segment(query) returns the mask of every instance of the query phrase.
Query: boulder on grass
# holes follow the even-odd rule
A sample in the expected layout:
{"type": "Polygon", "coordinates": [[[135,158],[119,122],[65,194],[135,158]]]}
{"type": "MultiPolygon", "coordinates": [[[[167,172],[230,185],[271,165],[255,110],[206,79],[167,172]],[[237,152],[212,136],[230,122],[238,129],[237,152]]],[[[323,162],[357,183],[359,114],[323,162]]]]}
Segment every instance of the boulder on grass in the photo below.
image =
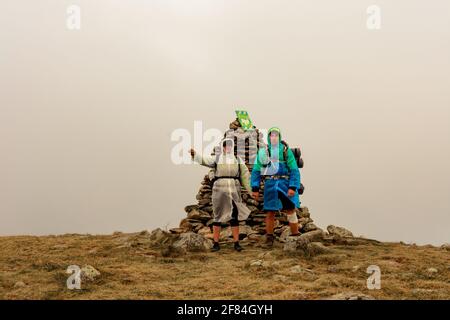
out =
{"type": "Polygon", "coordinates": [[[180,250],[186,252],[203,252],[209,250],[212,246],[212,242],[201,235],[193,232],[188,232],[180,235],[179,237],[172,245],[173,249],[180,250]]]}
{"type": "Polygon", "coordinates": [[[80,276],[82,281],[93,281],[98,277],[102,274],[101,273],[91,265],[86,265],[81,268],[80,276]]]}
{"type": "Polygon", "coordinates": [[[348,230],[342,227],[335,226],[333,225],[329,225],[327,228],[328,233],[331,235],[343,238],[352,237],[354,237],[352,233],[348,230]]]}
{"type": "Polygon", "coordinates": [[[302,234],[298,237],[306,240],[309,242],[322,242],[324,238],[325,234],[319,227],[318,229],[302,234]]]}
{"type": "Polygon", "coordinates": [[[345,292],[343,293],[339,293],[332,296],[327,299],[328,300],[376,300],[373,297],[365,294],[353,292],[345,292]]]}
{"type": "MultiPolygon", "coordinates": [[[[294,253],[298,253],[303,255],[307,257],[312,257],[321,254],[333,253],[333,250],[329,248],[324,245],[319,241],[314,241],[314,239],[321,239],[319,232],[316,232],[316,234],[311,237],[305,237],[310,233],[304,234],[298,237],[291,237],[287,238],[283,248],[284,251],[294,253]]],[[[315,232],[313,231],[309,233],[315,232]]],[[[318,231],[322,230],[317,230],[318,231]]]]}

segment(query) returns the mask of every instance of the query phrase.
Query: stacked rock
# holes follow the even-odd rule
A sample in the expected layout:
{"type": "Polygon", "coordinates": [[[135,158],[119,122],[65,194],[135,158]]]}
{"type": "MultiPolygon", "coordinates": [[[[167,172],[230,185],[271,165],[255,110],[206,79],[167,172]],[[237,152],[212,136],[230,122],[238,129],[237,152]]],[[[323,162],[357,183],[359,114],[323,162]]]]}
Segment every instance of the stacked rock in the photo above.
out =
{"type": "MultiPolygon", "coordinates": [[[[213,209],[212,206],[212,183],[211,179],[213,171],[212,169],[204,178],[200,188],[196,196],[197,204],[189,205],[184,208],[188,216],[182,220],[178,228],[169,229],[173,233],[182,233],[191,231],[202,235],[208,238],[212,238],[213,209]]],[[[229,124],[229,130],[225,131],[224,138],[234,139],[235,143],[235,155],[243,159],[251,172],[258,149],[266,147],[263,134],[256,128],[246,131],[242,128],[237,119],[229,124]]],[[[265,234],[265,214],[263,210],[263,203],[264,181],[261,182],[259,201],[254,200],[245,189],[242,189],[242,197],[243,201],[251,211],[249,218],[240,225],[240,238],[245,241],[254,242],[259,241],[260,237],[265,234]]],[[[313,231],[318,229],[314,224],[307,207],[301,207],[297,212],[302,233],[313,231]]],[[[274,233],[282,242],[289,234],[288,222],[285,214],[279,213],[277,216],[274,233]]],[[[221,237],[221,241],[231,241],[232,235],[229,227],[222,228],[221,237]]],[[[217,146],[212,155],[218,151],[217,146]]]]}

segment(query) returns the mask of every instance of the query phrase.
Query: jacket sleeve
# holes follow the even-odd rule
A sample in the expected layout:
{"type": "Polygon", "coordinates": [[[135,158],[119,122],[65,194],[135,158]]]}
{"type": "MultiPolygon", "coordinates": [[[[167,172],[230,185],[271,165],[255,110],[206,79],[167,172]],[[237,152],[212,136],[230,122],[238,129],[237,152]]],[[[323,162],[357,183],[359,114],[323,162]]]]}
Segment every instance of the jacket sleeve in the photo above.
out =
{"type": "Polygon", "coordinates": [[[288,150],[287,159],[287,165],[289,169],[290,174],[289,183],[289,188],[293,189],[294,190],[298,190],[300,187],[301,177],[300,172],[298,167],[293,153],[291,149],[288,150]]]}
{"type": "Polygon", "coordinates": [[[216,164],[215,163],[215,157],[208,155],[203,155],[196,153],[193,158],[193,161],[200,164],[201,165],[211,168],[214,168],[216,164]]]}
{"type": "Polygon", "coordinates": [[[243,186],[248,193],[251,193],[252,189],[251,190],[250,179],[250,173],[244,161],[241,160],[243,159],[238,158],[238,162],[240,167],[240,178],[241,186],[243,186]]]}
{"type": "Polygon", "coordinates": [[[256,160],[252,170],[251,177],[251,185],[252,191],[259,191],[260,187],[261,177],[261,170],[260,151],[258,151],[256,158],[256,160]]]}

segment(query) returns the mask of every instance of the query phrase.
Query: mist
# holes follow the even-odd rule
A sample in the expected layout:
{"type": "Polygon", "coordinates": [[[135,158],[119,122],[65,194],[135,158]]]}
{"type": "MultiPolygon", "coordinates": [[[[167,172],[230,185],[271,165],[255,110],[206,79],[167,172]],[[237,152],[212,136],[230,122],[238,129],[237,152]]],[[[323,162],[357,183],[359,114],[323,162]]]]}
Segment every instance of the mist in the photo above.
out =
{"type": "Polygon", "coordinates": [[[172,131],[183,128],[193,133],[194,121],[201,121],[205,130],[215,128],[224,131],[235,117],[234,109],[246,109],[256,127],[264,129],[279,125],[288,144],[302,148],[305,167],[301,172],[306,190],[300,201],[309,208],[316,224],[324,229],[329,223],[346,227],[355,234],[386,241],[399,241],[438,245],[450,241],[450,18],[450,3],[446,1],[377,1],[381,11],[381,30],[369,30],[366,25],[368,1],[208,1],[204,0],[176,1],[31,1],[18,0],[2,4],[0,24],[0,235],[131,232],[160,227],[175,227],[185,215],[184,206],[195,203],[195,195],[207,170],[197,165],[175,165],[171,159],[171,150],[178,143],[171,140],[172,131]],[[70,30],[66,27],[67,7],[76,3],[81,9],[81,30],[70,30]]]}

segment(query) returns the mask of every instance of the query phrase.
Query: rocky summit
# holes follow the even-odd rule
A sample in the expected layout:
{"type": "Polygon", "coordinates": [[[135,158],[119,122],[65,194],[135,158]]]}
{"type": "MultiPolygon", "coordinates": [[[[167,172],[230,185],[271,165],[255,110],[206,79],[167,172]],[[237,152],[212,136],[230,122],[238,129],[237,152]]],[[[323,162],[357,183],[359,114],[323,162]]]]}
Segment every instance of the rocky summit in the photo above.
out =
{"type": "MultiPolygon", "coordinates": [[[[196,197],[197,203],[188,205],[184,209],[187,216],[179,222],[179,227],[170,229],[172,234],[196,233],[207,239],[213,239],[212,228],[213,219],[212,198],[212,183],[211,178],[213,169],[203,177],[196,197]]],[[[235,142],[235,155],[242,158],[251,172],[258,149],[266,146],[262,132],[256,126],[252,130],[244,131],[237,118],[229,124],[229,129],[224,133],[224,138],[232,138],[235,142]]],[[[242,199],[251,211],[249,218],[240,224],[240,240],[245,245],[258,245],[263,239],[265,232],[265,214],[263,210],[263,200],[264,184],[262,180],[259,201],[254,200],[242,187],[242,199]]],[[[352,242],[348,239],[353,237],[353,233],[341,227],[329,226],[325,232],[315,224],[308,207],[303,206],[296,210],[300,225],[301,241],[307,240],[311,242],[325,241],[329,243],[336,242],[352,242]]],[[[286,216],[282,211],[276,217],[274,233],[277,240],[282,243],[288,242],[290,233],[286,216]]],[[[224,243],[233,241],[230,226],[224,225],[221,232],[220,241],[224,243]]],[[[212,155],[218,151],[216,147],[212,155]]]]}

